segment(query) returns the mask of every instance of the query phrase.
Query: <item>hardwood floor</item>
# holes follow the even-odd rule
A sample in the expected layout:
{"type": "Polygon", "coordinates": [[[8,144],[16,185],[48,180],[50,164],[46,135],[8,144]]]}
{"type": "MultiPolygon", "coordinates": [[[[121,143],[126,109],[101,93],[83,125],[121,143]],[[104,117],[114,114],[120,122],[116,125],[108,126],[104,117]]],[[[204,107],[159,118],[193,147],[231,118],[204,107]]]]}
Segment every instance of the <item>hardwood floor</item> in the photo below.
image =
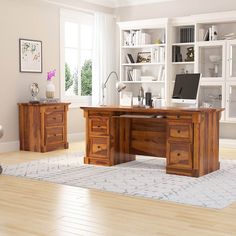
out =
{"type": "MultiPolygon", "coordinates": [[[[148,236],[154,235],[167,236],[200,235],[215,236],[236,235],[236,203],[222,210],[215,210],[189,206],[161,201],[153,201],[141,198],[126,197],[121,195],[55,184],[51,183],[7,176],[0,176],[0,235],[5,236],[12,235],[16,236],[41,235],[65,236],[70,235],[102,235],[114,236],[143,235],[148,236]]],[[[83,143],[75,143],[70,145],[70,149],[41,154],[42,153],[19,152],[4,154],[0,154],[0,162],[3,164],[11,164],[49,157],[68,152],[83,150],[83,143]]],[[[221,149],[221,157],[228,159],[236,159],[236,149],[221,149]]]]}

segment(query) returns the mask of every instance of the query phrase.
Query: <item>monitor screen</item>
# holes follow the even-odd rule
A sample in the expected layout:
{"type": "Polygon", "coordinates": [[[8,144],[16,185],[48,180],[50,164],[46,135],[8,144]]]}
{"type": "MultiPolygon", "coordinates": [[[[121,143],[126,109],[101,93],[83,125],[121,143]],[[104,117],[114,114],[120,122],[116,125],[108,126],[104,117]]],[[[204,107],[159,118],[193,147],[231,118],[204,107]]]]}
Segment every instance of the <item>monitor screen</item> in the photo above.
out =
{"type": "Polygon", "coordinates": [[[197,98],[199,83],[200,78],[200,74],[198,73],[194,74],[180,74],[176,75],[175,85],[174,87],[172,99],[176,100],[180,99],[181,100],[196,100],[197,98]]]}

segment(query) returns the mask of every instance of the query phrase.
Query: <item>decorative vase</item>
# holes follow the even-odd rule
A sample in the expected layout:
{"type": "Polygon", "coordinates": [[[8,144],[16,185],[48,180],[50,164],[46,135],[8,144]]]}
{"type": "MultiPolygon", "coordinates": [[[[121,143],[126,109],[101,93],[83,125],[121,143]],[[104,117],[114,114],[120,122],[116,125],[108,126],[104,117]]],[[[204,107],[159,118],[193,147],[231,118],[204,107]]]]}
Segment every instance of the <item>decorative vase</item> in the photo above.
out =
{"type": "Polygon", "coordinates": [[[46,92],[46,98],[49,99],[53,99],[55,95],[55,86],[51,80],[49,80],[47,81],[46,92]]]}

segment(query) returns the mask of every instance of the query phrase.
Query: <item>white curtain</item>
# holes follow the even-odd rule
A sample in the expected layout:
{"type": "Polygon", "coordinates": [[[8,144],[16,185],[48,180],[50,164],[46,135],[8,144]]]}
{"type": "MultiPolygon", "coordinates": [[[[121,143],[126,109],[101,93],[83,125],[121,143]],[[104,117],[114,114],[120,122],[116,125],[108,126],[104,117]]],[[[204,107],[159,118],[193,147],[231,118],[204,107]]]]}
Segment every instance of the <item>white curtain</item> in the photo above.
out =
{"type": "MultiPolygon", "coordinates": [[[[113,15],[106,14],[102,13],[95,13],[95,24],[94,37],[93,60],[93,70],[92,93],[92,104],[95,105],[101,104],[102,98],[102,84],[106,79],[110,72],[116,69],[115,60],[116,62],[116,52],[115,41],[116,23],[113,15]]],[[[108,83],[107,89],[105,89],[105,98],[106,104],[114,104],[116,100],[115,83],[115,79],[111,78],[108,83]]]]}

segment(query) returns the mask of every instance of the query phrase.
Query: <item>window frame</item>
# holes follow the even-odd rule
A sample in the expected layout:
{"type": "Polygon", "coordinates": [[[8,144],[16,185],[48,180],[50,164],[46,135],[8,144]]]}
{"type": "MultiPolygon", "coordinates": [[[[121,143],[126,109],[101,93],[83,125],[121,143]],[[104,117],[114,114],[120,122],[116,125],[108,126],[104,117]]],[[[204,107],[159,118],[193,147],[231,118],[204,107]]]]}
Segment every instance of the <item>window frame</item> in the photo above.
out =
{"type": "MultiPolygon", "coordinates": [[[[91,16],[95,15],[91,13],[87,13],[80,11],[76,11],[61,9],[60,12],[60,97],[61,101],[66,102],[70,102],[71,104],[70,108],[71,107],[79,107],[82,105],[90,105],[92,101],[92,96],[82,96],[80,95],[66,96],[65,85],[65,33],[65,22],[70,22],[78,24],[80,24],[87,18],[89,22],[91,16]],[[82,20],[80,19],[83,18],[82,20]]],[[[78,51],[84,50],[79,47],[78,51]]],[[[92,55],[93,53],[93,47],[92,49],[92,55]]],[[[79,36],[80,34],[80,29],[79,31],[79,36]]]]}

